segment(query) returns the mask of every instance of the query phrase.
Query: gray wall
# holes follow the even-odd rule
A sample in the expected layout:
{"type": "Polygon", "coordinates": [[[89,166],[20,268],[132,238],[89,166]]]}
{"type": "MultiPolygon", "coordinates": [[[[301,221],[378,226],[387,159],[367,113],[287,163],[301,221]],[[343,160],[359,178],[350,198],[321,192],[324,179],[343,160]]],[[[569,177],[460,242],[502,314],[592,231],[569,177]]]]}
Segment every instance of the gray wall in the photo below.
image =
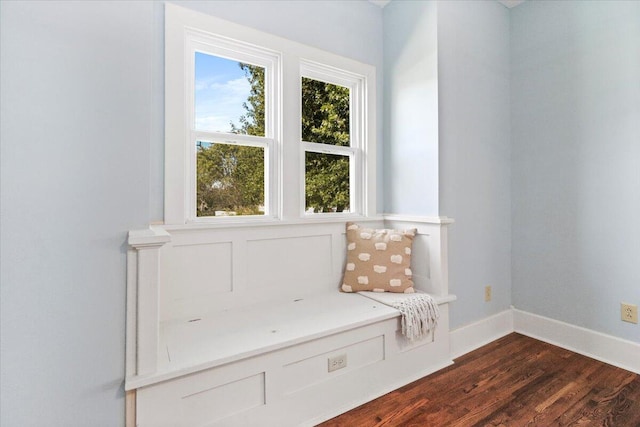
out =
{"type": "Polygon", "coordinates": [[[450,228],[450,289],[459,298],[451,307],[451,327],[455,328],[509,308],[511,303],[511,282],[510,159],[509,56],[509,10],[497,2],[477,1],[438,2],[438,65],[439,87],[440,183],[439,190],[440,214],[452,217],[456,221],[450,228]],[[492,287],[493,293],[491,302],[484,302],[484,287],[488,285],[492,287]]]}
{"type": "Polygon", "coordinates": [[[591,1],[587,2],[539,2],[531,1],[514,8],[511,13],[512,115],[512,139],[513,303],[517,308],[640,343],[639,326],[620,322],[620,301],[640,304],[640,86],[640,2],[591,1]]]}
{"type": "MultiPolygon", "coordinates": [[[[402,84],[387,104],[390,145],[385,148],[385,211],[423,215],[445,214],[458,220],[451,228],[451,288],[460,298],[451,311],[453,328],[504,309],[512,298],[518,308],[638,342],[638,326],[619,322],[619,301],[640,302],[640,220],[640,2],[528,2],[511,10],[511,111],[507,110],[509,87],[505,75],[508,12],[493,2],[447,3],[435,8],[433,3],[397,2],[385,8],[385,72],[390,72],[387,89],[402,84]],[[416,130],[403,133],[396,109],[412,89],[424,95],[440,92],[438,108],[418,106],[416,130]],[[390,61],[401,61],[427,76],[425,82],[399,79],[390,61]],[[481,291],[486,284],[494,285],[494,301],[484,304],[481,291]],[[512,245],[513,287],[509,286],[509,241],[512,245]],[[404,176],[408,167],[415,167],[416,178],[404,176]],[[510,119],[512,151],[506,131],[510,119]]],[[[161,2],[0,2],[1,129],[0,200],[1,425],[115,426],[123,424],[125,268],[126,231],[162,219],[163,165],[163,7],[161,2]]],[[[219,2],[181,4],[375,65],[382,71],[382,11],[368,2],[219,2]]]]}
{"type": "Polygon", "coordinates": [[[509,82],[509,11],[497,2],[411,2],[395,1],[384,8],[385,123],[385,207],[387,212],[430,216],[445,215],[457,220],[450,228],[450,290],[459,297],[451,309],[451,324],[454,328],[509,308],[511,299],[510,260],[511,229],[510,220],[510,137],[509,82]],[[487,284],[493,286],[492,302],[484,303],[484,288],[487,284]]]}
{"type": "Polygon", "coordinates": [[[388,4],[384,9],[384,135],[385,139],[384,154],[384,187],[385,212],[405,214],[435,216],[439,215],[438,184],[438,51],[437,28],[437,1],[396,1],[388,4]]]}
{"type": "Polygon", "coordinates": [[[1,227],[1,425],[6,426],[115,426],[123,424],[124,330],[125,308],[125,243],[127,229],[145,227],[149,214],[149,163],[151,94],[150,75],[152,32],[151,3],[55,2],[28,2],[1,3],[1,227]]]}
{"type": "MultiPolygon", "coordinates": [[[[163,110],[163,7],[162,2],[88,2],[0,2],[1,27],[1,196],[1,357],[0,424],[4,426],[115,426],[124,424],[123,378],[124,374],[125,270],[126,232],[162,218],[163,110]]],[[[185,5],[369,63],[382,69],[382,10],[368,2],[264,2],[193,2],[185,5]]]]}

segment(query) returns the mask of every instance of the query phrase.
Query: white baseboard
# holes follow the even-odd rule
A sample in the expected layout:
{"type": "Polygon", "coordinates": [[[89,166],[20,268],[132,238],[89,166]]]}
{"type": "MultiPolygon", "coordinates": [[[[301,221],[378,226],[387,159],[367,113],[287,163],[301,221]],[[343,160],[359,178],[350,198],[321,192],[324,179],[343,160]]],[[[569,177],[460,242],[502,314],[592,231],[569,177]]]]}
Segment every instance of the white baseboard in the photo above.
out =
{"type": "Polygon", "coordinates": [[[513,317],[512,310],[509,309],[470,324],[461,327],[451,331],[450,338],[451,358],[456,358],[485,345],[514,331],[513,326],[513,317]]]}
{"type": "Polygon", "coordinates": [[[640,374],[640,343],[630,341],[520,310],[512,308],[451,331],[451,358],[454,359],[485,345],[512,332],[516,332],[603,362],[635,373],[640,374]]]}
{"type": "Polygon", "coordinates": [[[635,373],[640,374],[640,344],[577,326],[516,309],[513,309],[513,321],[514,331],[586,356],[635,373]]]}

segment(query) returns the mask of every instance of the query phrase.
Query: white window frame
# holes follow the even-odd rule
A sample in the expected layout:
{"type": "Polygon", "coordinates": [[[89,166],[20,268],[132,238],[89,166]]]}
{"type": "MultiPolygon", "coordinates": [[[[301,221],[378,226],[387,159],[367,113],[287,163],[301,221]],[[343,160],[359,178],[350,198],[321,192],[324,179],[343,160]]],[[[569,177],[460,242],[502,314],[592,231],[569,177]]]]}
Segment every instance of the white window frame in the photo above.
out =
{"type": "Polygon", "coordinates": [[[165,224],[178,225],[232,225],[355,220],[376,215],[376,134],[375,67],[260,31],[167,3],[165,9],[165,224]],[[194,54],[196,50],[205,53],[262,66],[273,71],[265,75],[265,84],[272,84],[271,97],[266,106],[265,138],[195,130],[193,80],[194,54]],[[265,215],[216,217],[196,217],[195,204],[196,176],[195,137],[203,140],[265,147],[265,215]],[[351,147],[340,147],[301,141],[301,76],[350,87],[350,128],[351,147]],[[350,212],[306,214],[304,189],[305,177],[305,164],[304,155],[305,151],[338,152],[352,156],[350,163],[350,212]]]}
{"type": "MultiPolygon", "coordinates": [[[[232,40],[190,29],[185,32],[187,58],[185,58],[188,67],[186,77],[188,109],[187,110],[190,133],[189,141],[186,145],[189,163],[189,187],[186,202],[188,209],[186,213],[188,222],[208,222],[213,217],[197,217],[196,208],[196,153],[195,144],[197,140],[232,145],[258,147],[264,149],[265,174],[264,179],[264,195],[265,215],[242,217],[248,219],[277,218],[277,193],[270,190],[277,186],[276,164],[279,141],[280,104],[279,99],[280,65],[281,59],[279,54],[237,41],[232,40]],[[199,130],[195,127],[195,52],[207,54],[263,67],[265,72],[265,133],[264,137],[199,130]]],[[[225,220],[232,217],[226,216],[218,219],[225,220]]]]}
{"type": "Polygon", "coordinates": [[[301,202],[302,217],[311,218],[330,215],[334,217],[337,213],[306,213],[306,153],[311,152],[324,154],[337,155],[348,157],[350,169],[349,173],[350,205],[348,213],[338,213],[341,215],[362,215],[365,204],[363,193],[366,178],[364,172],[364,158],[363,127],[365,119],[362,113],[365,109],[363,96],[366,83],[366,77],[322,64],[301,59],[300,66],[300,78],[307,78],[339,86],[348,88],[350,97],[349,112],[349,132],[350,142],[349,146],[338,146],[301,140],[300,148],[301,202]]]}
{"type": "MultiPolygon", "coordinates": [[[[278,53],[246,43],[184,26],[178,25],[174,30],[179,31],[184,43],[180,45],[167,45],[166,86],[167,142],[165,148],[165,165],[173,164],[173,169],[183,169],[172,174],[165,166],[165,223],[195,223],[215,221],[258,221],[273,220],[279,216],[279,193],[272,190],[278,186],[278,164],[280,110],[280,68],[281,58],[278,53]],[[195,56],[196,52],[263,67],[265,71],[265,136],[256,136],[208,131],[195,128],[195,56]],[[265,214],[249,216],[198,217],[196,207],[197,156],[196,141],[258,147],[264,150],[265,173],[264,180],[264,198],[265,214]],[[180,184],[174,176],[181,173],[182,177],[180,184]],[[170,143],[179,140],[182,134],[182,144],[170,143]],[[177,51],[168,51],[173,46],[177,51]]],[[[175,33],[169,30],[169,18],[166,37],[177,38],[175,33]]]]}

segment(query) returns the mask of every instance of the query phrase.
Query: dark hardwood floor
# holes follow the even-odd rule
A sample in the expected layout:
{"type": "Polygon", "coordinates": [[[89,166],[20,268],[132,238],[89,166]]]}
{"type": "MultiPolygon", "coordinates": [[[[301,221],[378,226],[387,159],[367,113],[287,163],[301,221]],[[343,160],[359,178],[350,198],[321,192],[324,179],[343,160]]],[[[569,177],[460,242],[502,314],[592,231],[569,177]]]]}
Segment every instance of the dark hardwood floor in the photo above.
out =
{"type": "Polygon", "coordinates": [[[513,333],[456,359],[454,365],[410,384],[321,424],[322,427],[339,426],[431,426],[435,427],[466,426],[616,426],[640,427],[640,376],[630,372],[528,337],[513,333]]]}

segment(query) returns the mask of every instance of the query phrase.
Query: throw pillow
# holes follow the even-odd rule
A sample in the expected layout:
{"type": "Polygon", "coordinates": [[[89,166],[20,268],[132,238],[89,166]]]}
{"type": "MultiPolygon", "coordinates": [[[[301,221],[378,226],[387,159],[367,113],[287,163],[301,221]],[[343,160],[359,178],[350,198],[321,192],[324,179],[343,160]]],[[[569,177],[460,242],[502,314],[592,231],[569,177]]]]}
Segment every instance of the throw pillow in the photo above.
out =
{"type": "Polygon", "coordinates": [[[346,226],[347,244],[347,259],[341,289],[345,292],[356,292],[363,291],[409,293],[415,292],[413,285],[411,267],[410,269],[412,246],[417,229],[401,230],[364,228],[354,223],[348,222],[346,226]]]}

